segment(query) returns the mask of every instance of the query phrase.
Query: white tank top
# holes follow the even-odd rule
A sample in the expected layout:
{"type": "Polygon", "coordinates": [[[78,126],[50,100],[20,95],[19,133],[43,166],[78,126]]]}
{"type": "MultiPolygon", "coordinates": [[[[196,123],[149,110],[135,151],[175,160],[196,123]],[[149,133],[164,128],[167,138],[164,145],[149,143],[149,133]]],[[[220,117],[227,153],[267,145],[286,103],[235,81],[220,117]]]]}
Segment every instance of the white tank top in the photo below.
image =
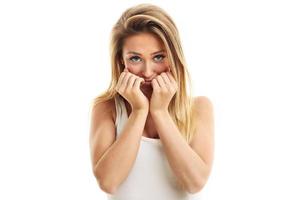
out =
{"type": "MultiPolygon", "coordinates": [[[[134,164],[126,179],[120,184],[115,194],[107,194],[109,200],[191,200],[194,195],[188,193],[180,187],[175,176],[172,171],[165,155],[160,139],[155,139],[142,136],[137,156],[134,164]]],[[[115,122],[117,138],[119,137],[128,117],[125,104],[122,98],[115,98],[116,112],[116,120],[115,122]]]]}

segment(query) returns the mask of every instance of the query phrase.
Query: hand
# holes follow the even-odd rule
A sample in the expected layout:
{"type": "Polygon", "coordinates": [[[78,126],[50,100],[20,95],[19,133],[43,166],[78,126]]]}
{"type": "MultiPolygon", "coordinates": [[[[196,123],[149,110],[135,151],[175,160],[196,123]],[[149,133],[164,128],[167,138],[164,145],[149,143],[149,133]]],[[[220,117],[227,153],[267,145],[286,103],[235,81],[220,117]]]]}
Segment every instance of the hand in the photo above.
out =
{"type": "Polygon", "coordinates": [[[171,72],[164,72],[154,78],[151,83],[153,88],[153,92],[150,101],[150,112],[159,111],[163,110],[164,111],[168,111],[168,107],[171,100],[174,95],[177,91],[178,87],[176,82],[173,76],[172,76],[171,72]]]}
{"type": "Polygon", "coordinates": [[[148,112],[149,108],[149,101],[145,95],[144,95],[140,89],[140,86],[143,81],[144,83],[144,79],[129,72],[127,68],[125,68],[123,72],[122,72],[120,76],[116,87],[116,91],[126,99],[130,104],[132,108],[132,110],[144,110],[148,112]]]}

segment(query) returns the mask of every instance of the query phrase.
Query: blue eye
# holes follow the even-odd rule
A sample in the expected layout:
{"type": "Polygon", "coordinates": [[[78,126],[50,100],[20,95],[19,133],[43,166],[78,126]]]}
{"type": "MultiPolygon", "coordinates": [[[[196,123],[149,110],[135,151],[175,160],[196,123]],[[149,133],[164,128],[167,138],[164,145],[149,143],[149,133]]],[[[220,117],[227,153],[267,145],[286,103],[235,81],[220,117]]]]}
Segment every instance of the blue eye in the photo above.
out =
{"type": "MultiPolygon", "coordinates": [[[[135,63],[140,61],[143,60],[139,57],[137,56],[133,56],[129,58],[130,61],[135,63]]],[[[162,61],[165,57],[164,55],[158,55],[154,57],[154,60],[158,62],[162,61]]]]}
{"type": "Polygon", "coordinates": [[[158,55],[153,58],[159,58],[161,59],[156,59],[156,61],[160,61],[164,59],[166,57],[163,55],[158,55]]]}
{"type": "Polygon", "coordinates": [[[134,62],[138,61],[135,59],[141,59],[137,56],[134,56],[129,58],[130,60],[130,61],[134,62]]]}

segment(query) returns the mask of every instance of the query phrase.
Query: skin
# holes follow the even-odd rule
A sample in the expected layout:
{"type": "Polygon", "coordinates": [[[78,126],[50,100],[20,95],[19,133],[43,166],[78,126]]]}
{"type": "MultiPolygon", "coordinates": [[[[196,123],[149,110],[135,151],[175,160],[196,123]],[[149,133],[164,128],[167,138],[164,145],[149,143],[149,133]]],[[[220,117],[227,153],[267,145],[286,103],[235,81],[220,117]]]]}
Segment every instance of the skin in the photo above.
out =
{"type": "Polygon", "coordinates": [[[193,105],[196,120],[195,135],[189,145],[183,138],[177,126],[172,119],[167,109],[171,99],[177,91],[177,85],[171,73],[168,72],[169,67],[169,63],[167,59],[160,62],[155,61],[159,58],[154,58],[153,52],[163,49],[162,43],[157,38],[150,34],[142,34],[132,36],[126,39],[123,49],[123,62],[126,69],[122,72],[118,81],[117,91],[129,101],[130,105],[126,105],[129,114],[129,118],[120,135],[119,139],[115,139],[115,112],[114,114],[115,106],[113,101],[100,103],[94,109],[92,113],[90,144],[92,156],[93,171],[101,189],[106,192],[112,194],[116,192],[120,184],[125,180],[133,166],[137,155],[142,135],[154,138],[158,136],[161,140],[165,153],[171,168],[177,178],[179,183],[190,193],[194,193],[199,192],[203,188],[207,181],[212,168],[214,144],[214,125],[213,106],[211,101],[207,97],[199,96],[193,98],[193,105]],[[139,58],[132,59],[138,63],[131,63],[128,59],[134,55],[128,51],[135,51],[140,53],[139,58]],[[143,79],[151,79],[151,84],[145,84],[143,79]]]}
{"type": "MultiPolygon", "coordinates": [[[[141,90],[149,101],[148,114],[143,134],[152,137],[157,137],[161,139],[163,145],[169,162],[171,167],[184,187],[191,193],[200,191],[204,186],[207,180],[212,167],[213,147],[213,124],[212,103],[207,97],[198,97],[194,98],[194,106],[197,113],[198,125],[196,135],[191,143],[187,144],[181,136],[177,126],[172,119],[168,111],[168,106],[172,98],[177,91],[177,84],[170,71],[169,63],[163,43],[155,35],[148,33],[142,33],[130,37],[126,39],[123,48],[123,62],[125,66],[125,72],[130,73],[145,80],[151,80],[151,84],[141,84],[141,90]],[[157,54],[153,52],[164,51],[157,54]]],[[[126,108],[130,110],[130,105],[126,108]]]]}
{"type": "MultiPolygon", "coordinates": [[[[162,42],[155,35],[148,33],[141,33],[143,34],[134,35],[127,38],[124,43],[123,50],[123,58],[121,62],[125,65],[125,72],[133,74],[145,80],[147,80],[141,84],[140,88],[143,94],[147,97],[149,106],[148,110],[148,114],[143,135],[147,137],[156,138],[160,138],[155,128],[151,114],[152,111],[164,109],[166,110],[172,97],[176,91],[177,85],[173,77],[170,72],[169,60],[167,56],[166,50],[162,42]],[[160,91],[166,91],[163,93],[160,91]]],[[[127,112],[130,115],[132,109],[130,105],[126,103],[127,112]]]]}
{"type": "MultiPolygon", "coordinates": [[[[123,58],[122,63],[124,63],[126,68],[129,72],[134,74],[146,80],[152,80],[154,79],[163,72],[169,71],[169,61],[165,49],[163,45],[158,38],[151,34],[147,33],[144,33],[136,35],[127,38],[124,43],[123,50],[123,58]],[[161,50],[164,52],[157,52],[161,50]]],[[[153,89],[151,84],[142,84],[141,91],[150,99],[153,89]]]]}

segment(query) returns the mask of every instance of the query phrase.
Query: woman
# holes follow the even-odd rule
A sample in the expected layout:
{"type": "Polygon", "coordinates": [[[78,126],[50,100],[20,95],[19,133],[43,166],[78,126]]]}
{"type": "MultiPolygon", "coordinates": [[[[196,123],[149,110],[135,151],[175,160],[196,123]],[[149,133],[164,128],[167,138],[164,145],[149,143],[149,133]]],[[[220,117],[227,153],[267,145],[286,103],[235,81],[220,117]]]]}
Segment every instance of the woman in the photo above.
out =
{"type": "Polygon", "coordinates": [[[212,166],[213,158],[214,134],[213,109],[211,101],[205,96],[192,97],[187,91],[188,73],[181,46],[178,31],[170,16],[162,8],[149,4],[140,4],[126,10],[113,28],[111,35],[111,48],[112,80],[107,91],[96,98],[92,105],[90,142],[93,171],[100,188],[107,193],[109,199],[136,200],[176,200],[189,199],[189,195],[201,191],[208,179],[212,166]]]}

